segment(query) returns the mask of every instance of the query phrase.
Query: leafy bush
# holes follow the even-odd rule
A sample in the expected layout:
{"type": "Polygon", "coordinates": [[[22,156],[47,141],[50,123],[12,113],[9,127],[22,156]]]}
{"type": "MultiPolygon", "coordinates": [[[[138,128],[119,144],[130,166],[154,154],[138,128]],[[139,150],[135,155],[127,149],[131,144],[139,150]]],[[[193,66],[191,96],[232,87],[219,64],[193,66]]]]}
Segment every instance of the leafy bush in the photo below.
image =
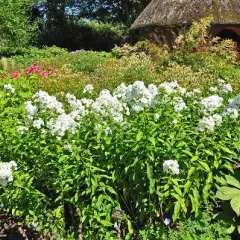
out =
{"type": "Polygon", "coordinates": [[[119,59],[110,59],[104,64],[96,70],[94,74],[99,80],[99,84],[101,85],[100,89],[107,88],[112,89],[118,85],[123,82],[132,83],[137,80],[146,82],[147,83],[153,82],[158,77],[155,70],[153,61],[144,53],[141,54],[134,54],[127,57],[123,57],[119,59]]]}
{"type": "Polygon", "coordinates": [[[90,74],[99,67],[105,63],[108,59],[112,58],[112,53],[100,52],[86,51],[82,50],[82,51],[73,52],[69,54],[63,55],[56,57],[51,58],[46,61],[42,61],[42,65],[46,66],[50,66],[54,68],[55,69],[66,69],[70,70],[75,73],[78,72],[84,72],[90,74]]]}
{"type": "Polygon", "coordinates": [[[109,51],[116,45],[121,45],[125,40],[127,33],[127,28],[122,25],[116,25],[112,24],[93,21],[80,20],[79,22],[69,22],[65,24],[67,25],[57,27],[53,26],[50,28],[46,28],[46,31],[42,33],[41,40],[40,39],[41,44],[49,46],[54,45],[61,47],[66,48],[72,51],[77,50],[83,49],[88,50],[103,51],[109,51]]]}
{"type": "Polygon", "coordinates": [[[43,61],[48,58],[53,57],[55,57],[61,55],[66,55],[67,53],[68,52],[64,49],[62,49],[54,46],[52,47],[44,47],[41,49],[35,47],[21,48],[17,55],[15,55],[7,59],[8,65],[9,70],[14,69],[24,68],[32,64],[41,60],[42,61],[43,61]]]}
{"type": "Polygon", "coordinates": [[[165,226],[161,223],[150,224],[146,226],[145,230],[141,230],[139,235],[140,235],[138,239],[145,240],[159,240],[157,239],[166,240],[177,240],[175,239],[182,240],[213,240],[217,239],[226,240],[231,239],[228,233],[228,227],[230,226],[223,221],[212,221],[213,216],[208,213],[203,211],[196,219],[192,217],[182,221],[175,225],[171,227],[165,226]]]}
{"type": "MultiPolygon", "coordinates": [[[[84,88],[79,99],[71,94],[61,95],[61,101],[45,92],[39,91],[31,97],[34,88],[28,83],[32,81],[37,82],[39,77],[35,75],[21,76],[17,80],[8,75],[1,83],[0,152],[2,161],[7,162],[15,159],[18,169],[13,172],[13,179],[6,186],[2,186],[0,198],[5,210],[16,216],[24,217],[27,225],[33,224],[47,236],[48,232],[53,238],[76,239],[83,236],[87,239],[116,239],[118,233],[113,229],[114,221],[111,217],[111,210],[115,208],[125,210],[126,215],[117,227],[132,236],[137,234],[137,226],[143,226],[152,219],[170,217],[173,222],[180,221],[191,212],[198,217],[202,205],[211,203],[215,198],[216,186],[215,177],[232,171],[232,164],[238,161],[239,141],[238,100],[238,96],[234,96],[230,85],[221,80],[211,89],[187,91],[179,86],[176,82],[145,86],[143,82],[137,81],[129,85],[121,84],[111,93],[104,89],[98,96],[89,85],[84,88]]],[[[212,228],[206,235],[213,236],[212,228]]]]}
{"type": "Polygon", "coordinates": [[[227,60],[217,56],[215,56],[209,53],[194,53],[183,55],[179,54],[175,54],[173,53],[171,57],[171,60],[176,64],[189,67],[195,72],[200,72],[208,74],[211,74],[218,78],[223,78],[233,83],[240,78],[239,65],[237,64],[232,64],[227,61],[227,60]]]}
{"type": "Polygon", "coordinates": [[[36,25],[30,23],[27,13],[31,8],[34,2],[33,0],[5,1],[2,0],[0,3],[1,4],[0,13],[1,18],[0,25],[0,34],[1,38],[0,45],[0,56],[7,56],[4,54],[15,54],[18,48],[27,47],[30,42],[36,37],[36,25]]]}
{"type": "Polygon", "coordinates": [[[213,20],[213,17],[205,17],[207,18],[202,18],[199,22],[195,21],[185,35],[180,34],[175,41],[176,46],[174,46],[175,50],[183,54],[197,52],[207,52],[217,56],[223,57],[235,64],[238,57],[237,44],[230,39],[224,40],[218,37],[210,38],[208,30],[213,20]]]}
{"type": "Polygon", "coordinates": [[[225,175],[224,178],[222,177],[217,178],[217,181],[222,185],[218,187],[218,190],[216,194],[216,198],[226,201],[221,204],[222,210],[221,212],[217,214],[217,219],[221,219],[230,224],[231,224],[231,229],[230,227],[229,232],[233,232],[235,231],[239,233],[240,231],[239,222],[240,208],[239,204],[240,190],[240,181],[231,175],[225,175]]]}
{"type": "Polygon", "coordinates": [[[212,85],[217,82],[218,77],[214,75],[209,73],[205,73],[200,70],[198,71],[194,71],[190,66],[173,64],[173,65],[168,67],[163,70],[159,77],[160,82],[164,82],[167,78],[168,81],[175,81],[180,82],[181,86],[185,87],[189,89],[200,88],[207,85],[212,85]]]}

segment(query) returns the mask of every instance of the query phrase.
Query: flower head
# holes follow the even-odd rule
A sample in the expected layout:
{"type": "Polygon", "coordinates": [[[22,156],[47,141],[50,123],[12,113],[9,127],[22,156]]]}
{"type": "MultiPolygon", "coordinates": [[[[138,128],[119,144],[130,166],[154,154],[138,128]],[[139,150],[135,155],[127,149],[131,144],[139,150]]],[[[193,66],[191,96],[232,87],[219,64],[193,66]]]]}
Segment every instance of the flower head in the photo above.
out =
{"type": "Polygon", "coordinates": [[[165,160],[163,164],[163,171],[166,173],[179,174],[180,170],[179,172],[179,165],[177,160],[165,160]]]}

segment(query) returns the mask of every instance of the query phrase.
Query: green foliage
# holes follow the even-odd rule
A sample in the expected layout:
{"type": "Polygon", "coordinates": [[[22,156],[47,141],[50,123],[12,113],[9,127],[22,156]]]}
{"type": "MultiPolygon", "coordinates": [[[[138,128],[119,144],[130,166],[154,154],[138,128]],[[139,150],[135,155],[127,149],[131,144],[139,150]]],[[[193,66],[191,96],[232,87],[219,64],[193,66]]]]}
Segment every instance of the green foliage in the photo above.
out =
{"type": "Polygon", "coordinates": [[[36,47],[31,47],[23,48],[19,49],[19,51],[17,55],[12,56],[7,60],[9,69],[14,69],[25,68],[32,64],[36,62],[43,61],[47,59],[52,57],[56,57],[60,55],[66,55],[67,53],[68,52],[64,49],[54,46],[50,47],[44,47],[40,49],[36,47]]]}
{"type": "Polygon", "coordinates": [[[192,51],[200,50],[208,45],[209,40],[208,35],[208,28],[210,27],[212,20],[213,22],[213,17],[207,17],[202,19],[198,22],[194,22],[186,34],[180,34],[177,38],[175,42],[176,43],[176,47],[181,49],[183,51],[193,52],[192,51]]]}
{"type": "Polygon", "coordinates": [[[42,61],[42,65],[46,66],[46,67],[50,66],[54,68],[55,69],[67,69],[73,72],[73,73],[82,72],[90,74],[94,72],[97,68],[101,67],[105,62],[112,58],[112,53],[102,52],[87,51],[81,50],[82,51],[73,52],[69,54],[63,55],[59,55],[61,56],[51,58],[45,61],[42,61]]]}
{"type": "MultiPolygon", "coordinates": [[[[18,126],[27,123],[24,105],[25,101],[29,100],[35,90],[31,82],[39,83],[36,75],[26,77],[22,76],[17,80],[7,77],[1,84],[0,143],[2,161],[16,160],[18,164],[18,169],[14,174],[14,181],[1,190],[0,198],[5,210],[10,212],[17,217],[24,217],[27,226],[37,221],[37,230],[43,231],[44,235],[50,234],[55,238],[76,239],[79,231],[87,239],[117,239],[117,234],[113,227],[114,221],[111,217],[112,208],[123,209],[126,213],[125,217],[119,224],[120,228],[130,235],[137,235],[137,226],[145,225],[150,219],[162,218],[166,215],[172,216],[172,220],[177,224],[190,214],[197,217],[204,219],[201,214],[201,207],[204,203],[208,205],[215,200],[216,183],[214,177],[232,171],[232,163],[237,162],[240,146],[235,139],[239,139],[239,122],[229,119],[213,132],[196,132],[195,127],[199,119],[198,114],[199,110],[194,103],[187,99],[189,111],[180,116],[174,111],[171,102],[162,102],[154,108],[138,113],[133,113],[125,117],[127,122],[119,123],[109,118],[105,120],[97,115],[93,114],[82,119],[77,132],[73,135],[69,133],[61,138],[51,135],[48,128],[39,129],[29,126],[29,130],[20,135],[17,131],[18,126]],[[166,174],[163,170],[163,162],[168,159],[178,159],[180,168],[180,175],[166,174]],[[3,89],[4,83],[11,83],[16,89],[16,93],[8,96],[3,89]],[[107,134],[107,127],[111,128],[111,133],[107,134]],[[71,150],[67,149],[66,145],[71,145],[71,150]],[[155,117],[156,112],[160,118],[155,117]],[[174,119],[178,121],[173,124],[174,119]]],[[[211,239],[219,233],[217,225],[212,227],[205,224],[202,231],[202,236],[211,239]]],[[[39,116],[46,121],[56,117],[56,113],[39,111],[39,116]]],[[[156,237],[163,232],[154,228],[155,233],[151,231],[143,234],[156,237]]],[[[194,238],[200,231],[197,226],[188,233],[194,238]]],[[[187,229],[180,222],[181,235],[187,229]]],[[[63,102],[67,113],[70,111],[68,104],[63,102]]],[[[171,236],[181,236],[176,232],[170,232],[171,236]]],[[[204,91],[203,96],[208,93],[204,91]]],[[[220,233],[225,237],[224,232],[220,233]]]]}
{"type": "Polygon", "coordinates": [[[216,197],[222,200],[229,201],[230,201],[231,206],[237,215],[238,217],[240,214],[240,182],[235,178],[230,175],[226,175],[225,178],[225,182],[222,182],[223,186],[224,184],[225,186],[220,187],[217,192],[216,197]]]}
{"type": "Polygon", "coordinates": [[[123,25],[116,25],[109,23],[98,22],[94,21],[79,20],[77,21],[70,21],[62,25],[57,26],[55,25],[45,28],[47,29],[41,33],[40,40],[40,44],[50,46],[54,45],[66,48],[72,51],[82,49],[88,50],[109,51],[116,45],[120,45],[124,42],[127,35],[127,28],[123,25]]]}
{"type": "Polygon", "coordinates": [[[17,1],[7,0],[8,1],[0,0],[0,35],[1,39],[0,46],[0,55],[7,53],[16,53],[17,49],[22,47],[26,47],[34,37],[35,26],[30,24],[28,14],[31,10],[32,4],[36,1],[32,0],[21,0],[17,1]]]}
{"type": "Polygon", "coordinates": [[[226,240],[231,239],[227,231],[229,225],[220,220],[216,221],[212,221],[212,215],[204,211],[196,218],[191,217],[187,219],[180,222],[174,226],[170,227],[165,226],[161,223],[148,224],[145,229],[140,231],[140,235],[139,240],[156,240],[160,239],[165,240],[177,240],[175,239],[184,240],[213,240],[217,239],[226,240]]]}
{"type": "Polygon", "coordinates": [[[234,229],[240,230],[239,224],[240,206],[240,182],[234,177],[230,175],[225,175],[223,179],[223,177],[219,178],[217,178],[217,180],[221,185],[218,189],[217,193],[216,194],[216,198],[217,198],[223,201],[228,201],[222,204],[223,212],[219,213],[217,217],[226,221],[230,223],[231,223],[232,227],[229,230],[230,232],[236,230],[234,229]]]}
{"type": "Polygon", "coordinates": [[[237,59],[238,55],[237,48],[237,44],[229,39],[223,40],[218,37],[210,38],[208,30],[211,25],[213,18],[211,17],[207,17],[202,19],[198,22],[194,22],[190,28],[185,34],[181,34],[176,38],[174,47],[176,51],[182,54],[197,52],[203,52],[210,53],[214,55],[222,57],[235,64],[237,59]]]}

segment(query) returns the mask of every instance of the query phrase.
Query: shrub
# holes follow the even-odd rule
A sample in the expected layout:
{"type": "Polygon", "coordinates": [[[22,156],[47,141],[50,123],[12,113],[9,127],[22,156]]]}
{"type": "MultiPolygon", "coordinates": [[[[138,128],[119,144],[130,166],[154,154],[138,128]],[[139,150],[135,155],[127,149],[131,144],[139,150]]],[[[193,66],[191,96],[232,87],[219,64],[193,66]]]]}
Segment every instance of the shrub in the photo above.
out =
{"type": "Polygon", "coordinates": [[[42,61],[43,61],[48,58],[67,54],[67,50],[63,49],[53,46],[54,47],[44,47],[41,49],[35,47],[21,48],[20,52],[18,52],[18,54],[7,59],[8,63],[8,66],[9,70],[19,69],[20,68],[24,68],[32,64],[41,60],[42,61]]]}
{"type": "Polygon", "coordinates": [[[155,62],[159,65],[163,65],[170,61],[170,50],[168,46],[166,45],[161,46],[161,47],[154,44],[149,41],[145,40],[147,41],[142,41],[138,42],[133,46],[126,44],[120,47],[116,46],[112,51],[115,56],[119,58],[124,56],[128,57],[132,55],[136,55],[145,53],[151,60],[155,62]]]}
{"type": "Polygon", "coordinates": [[[228,229],[229,225],[222,221],[213,221],[212,218],[213,218],[212,214],[203,211],[200,215],[196,218],[191,217],[187,219],[180,222],[174,226],[170,227],[165,226],[161,223],[150,224],[146,226],[145,230],[140,231],[139,239],[144,240],[156,240],[160,239],[165,240],[177,240],[175,239],[182,240],[207,240],[205,239],[212,240],[218,239],[225,240],[229,240],[231,239],[228,233],[228,229]]]}
{"type": "Polygon", "coordinates": [[[174,63],[176,63],[180,65],[189,67],[195,72],[201,72],[205,74],[209,74],[213,75],[218,78],[221,78],[226,79],[230,82],[233,83],[240,78],[239,72],[239,68],[238,64],[232,64],[224,58],[212,55],[212,54],[205,52],[207,53],[192,53],[184,55],[179,54],[175,53],[172,54],[171,59],[174,63]]]}
{"type": "Polygon", "coordinates": [[[146,82],[147,83],[153,82],[157,76],[156,72],[154,68],[154,64],[150,58],[144,53],[139,54],[134,54],[128,57],[123,57],[119,59],[111,59],[109,60],[95,71],[94,74],[99,80],[99,84],[102,85],[100,89],[108,87],[108,88],[112,89],[118,85],[122,82],[132,83],[137,80],[146,82]]]}
{"type": "Polygon", "coordinates": [[[112,53],[100,52],[86,51],[82,50],[82,51],[73,52],[69,54],[63,55],[56,57],[51,58],[41,63],[44,66],[50,66],[54,68],[55,69],[66,69],[70,70],[75,73],[78,72],[84,72],[90,74],[94,72],[97,68],[104,64],[107,60],[112,58],[112,53]]]}
{"type": "Polygon", "coordinates": [[[72,51],[83,49],[87,50],[102,51],[109,51],[116,45],[121,45],[125,40],[127,33],[127,28],[122,25],[114,25],[114,24],[91,21],[80,20],[79,22],[69,22],[65,25],[60,27],[52,26],[51,28],[47,28],[45,32],[43,32],[40,40],[41,44],[49,46],[54,45],[61,47],[66,48],[72,51]]]}
{"type": "MultiPolygon", "coordinates": [[[[15,216],[25,217],[26,224],[37,223],[36,229],[43,231],[44,235],[50,234],[53,238],[76,239],[83,236],[87,239],[113,239],[118,236],[113,227],[114,221],[111,217],[112,208],[123,209],[126,213],[123,219],[114,225],[130,235],[137,235],[137,228],[156,218],[164,219],[168,215],[172,222],[179,222],[191,213],[197,217],[201,212],[201,206],[210,204],[215,201],[216,184],[215,177],[232,171],[232,164],[238,162],[239,144],[239,132],[234,130],[239,128],[238,114],[239,98],[233,94],[230,85],[221,80],[211,89],[200,92],[197,88],[193,91],[186,91],[175,82],[162,84],[158,87],[154,85],[145,86],[143,82],[137,81],[130,85],[122,84],[111,93],[105,89],[98,95],[93,94],[91,86],[86,86],[81,93],[80,100],[71,94],[66,94],[61,102],[55,96],[50,96],[45,92],[39,91],[30,98],[33,89],[28,83],[35,75],[14,79],[8,75],[1,83],[1,99],[0,104],[2,111],[0,117],[1,130],[0,135],[0,153],[4,162],[16,161],[18,169],[13,172],[13,176],[6,186],[1,186],[0,200],[6,211],[10,211],[15,216]]],[[[203,236],[213,235],[213,228],[203,236]]],[[[192,234],[199,233],[193,229],[192,234]]]]}
{"type": "Polygon", "coordinates": [[[212,53],[215,55],[225,58],[233,63],[235,63],[238,57],[237,44],[232,41],[231,39],[223,40],[218,37],[210,38],[208,30],[213,20],[213,17],[207,17],[202,19],[198,22],[194,22],[188,31],[185,35],[180,34],[176,39],[174,49],[182,54],[197,52],[203,52],[212,53]]]}
{"type": "Polygon", "coordinates": [[[171,81],[175,81],[179,82],[182,86],[188,89],[201,88],[207,85],[211,85],[217,82],[217,77],[214,75],[209,73],[205,73],[200,70],[196,72],[191,69],[193,68],[184,65],[180,65],[172,64],[174,65],[168,67],[163,70],[159,77],[159,81],[162,82],[167,81],[165,80],[171,81]]]}
{"type": "Polygon", "coordinates": [[[19,48],[25,47],[37,36],[34,34],[36,31],[36,25],[30,23],[29,19],[27,14],[31,8],[34,1],[32,0],[27,0],[23,1],[1,1],[1,5],[0,14],[1,17],[0,28],[1,39],[0,44],[0,57],[7,56],[4,54],[15,54],[19,48]]]}

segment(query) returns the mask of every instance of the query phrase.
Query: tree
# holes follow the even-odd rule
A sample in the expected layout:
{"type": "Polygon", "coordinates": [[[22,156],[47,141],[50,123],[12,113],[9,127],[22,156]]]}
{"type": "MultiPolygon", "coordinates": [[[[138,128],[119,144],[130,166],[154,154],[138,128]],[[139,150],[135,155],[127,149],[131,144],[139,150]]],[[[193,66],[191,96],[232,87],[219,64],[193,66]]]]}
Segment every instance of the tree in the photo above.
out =
{"type": "Polygon", "coordinates": [[[35,29],[35,26],[30,24],[30,15],[32,7],[35,2],[34,0],[0,0],[0,35],[1,39],[0,44],[0,50],[1,52],[5,50],[12,51],[18,47],[24,47],[28,45],[30,41],[33,37],[35,29]]]}

